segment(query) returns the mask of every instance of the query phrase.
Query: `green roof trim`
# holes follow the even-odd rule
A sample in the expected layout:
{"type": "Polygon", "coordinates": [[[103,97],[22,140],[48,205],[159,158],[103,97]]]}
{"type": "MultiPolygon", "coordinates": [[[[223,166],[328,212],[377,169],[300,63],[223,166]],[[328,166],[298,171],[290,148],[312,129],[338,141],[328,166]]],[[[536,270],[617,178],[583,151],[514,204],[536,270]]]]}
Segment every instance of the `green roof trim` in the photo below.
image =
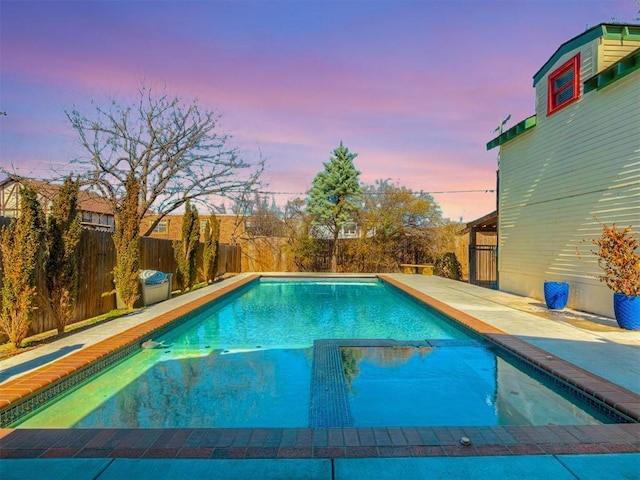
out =
{"type": "Polygon", "coordinates": [[[603,23],[589,29],[561,45],[552,56],[533,77],[533,87],[545,76],[560,57],[595,39],[603,36],[608,39],[631,40],[640,40],[640,24],[605,24],[603,23]]]}
{"type": "Polygon", "coordinates": [[[501,145],[511,140],[524,133],[537,125],[537,117],[538,116],[534,115],[520,122],[486,144],[486,150],[490,150],[495,147],[501,145]]]}
{"type": "Polygon", "coordinates": [[[608,86],[620,79],[636,70],[640,69],[640,48],[639,48],[601,72],[590,78],[585,81],[583,90],[585,94],[593,90],[599,90],[608,86]]]}

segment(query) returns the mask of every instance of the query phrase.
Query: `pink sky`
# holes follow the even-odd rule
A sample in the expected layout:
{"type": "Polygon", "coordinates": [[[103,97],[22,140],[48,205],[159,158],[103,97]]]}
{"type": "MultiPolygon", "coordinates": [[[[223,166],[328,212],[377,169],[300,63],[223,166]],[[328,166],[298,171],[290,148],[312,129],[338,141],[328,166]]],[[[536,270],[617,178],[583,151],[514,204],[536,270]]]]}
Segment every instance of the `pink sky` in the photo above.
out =
{"type": "Polygon", "coordinates": [[[629,23],[639,16],[635,0],[513,1],[314,1],[294,2],[142,1],[40,2],[1,0],[0,7],[0,110],[8,113],[0,118],[0,167],[28,176],[50,178],[53,170],[68,172],[70,159],[83,156],[64,112],[73,108],[92,115],[91,99],[103,103],[111,96],[128,103],[142,83],[189,100],[197,98],[201,108],[220,112],[222,129],[233,134],[235,144],[246,158],[254,161],[260,150],[268,162],[265,178],[279,205],[296,196],[302,196],[340,141],[358,156],[355,162],[364,183],[387,178],[412,189],[432,192],[447,218],[470,221],[495,209],[495,189],[496,150],[487,152],[485,144],[495,136],[493,130],[508,113],[513,117],[507,128],[534,113],[532,77],[561,44],[596,24],[613,21],[629,23]],[[454,193],[472,189],[481,193],[454,193]]]}

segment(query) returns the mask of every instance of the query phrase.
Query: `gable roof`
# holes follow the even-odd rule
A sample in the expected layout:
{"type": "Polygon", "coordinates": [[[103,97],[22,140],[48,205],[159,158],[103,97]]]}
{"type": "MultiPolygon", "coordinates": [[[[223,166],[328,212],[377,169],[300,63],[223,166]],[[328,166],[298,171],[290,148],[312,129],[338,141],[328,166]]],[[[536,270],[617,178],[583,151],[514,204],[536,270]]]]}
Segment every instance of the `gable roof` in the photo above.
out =
{"type": "MultiPolygon", "coordinates": [[[[81,190],[78,191],[78,208],[82,211],[109,215],[113,215],[113,210],[109,202],[103,197],[94,193],[81,190]]],[[[14,182],[30,185],[43,197],[51,201],[56,197],[61,187],[60,185],[55,184],[40,180],[12,175],[1,181],[0,182],[0,188],[14,182]]]]}
{"type": "Polygon", "coordinates": [[[549,59],[533,76],[533,85],[534,87],[563,55],[599,37],[604,37],[608,39],[619,39],[640,40],[640,24],[623,24],[601,23],[574,37],[561,45],[549,59]]]}

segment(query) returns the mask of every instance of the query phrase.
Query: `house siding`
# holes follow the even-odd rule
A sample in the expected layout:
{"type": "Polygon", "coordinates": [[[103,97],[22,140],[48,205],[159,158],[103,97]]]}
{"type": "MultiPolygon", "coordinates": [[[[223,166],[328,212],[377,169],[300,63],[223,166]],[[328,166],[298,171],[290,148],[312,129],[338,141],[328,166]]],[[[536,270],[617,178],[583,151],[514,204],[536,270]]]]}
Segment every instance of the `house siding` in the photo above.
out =
{"type": "MultiPolygon", "coordinates": [[[[571,284],[569,307],[613,317],[612,293],[592,276],[600,271],[586,241],[600,236],[601,230],[598,220],[609,224],[615,221],[620,226],[632,225],[637,233],[640,227],[640,90],[640,71],[636,71],[603,90],[589,92],[574,103],[548,117],[546,113],[546,77],[536,85],[536,109],[539,121],[535,128],[502,146],[500,155],[499,234],[500,255],[499,259],[500,289],[542,299],[544,280],[567,281],[571,284]],[[578,247],[582,253],[581,259],[575,252],[578,247]]],[[[581,82],[597,72],[594,66],[594,54],[599,44],[598,40],[581,47],[581,82]]],[[[558,59],[558,66],[575,54],[577,50],[558,59]]]]}
{"type": "Polygon", "coordinates": [[[607,68],[611,65],[640,47],[640,41],[624,39],[613,39],[601,38],[598,42],[598,68],[597,73],[607,68]]]}
{"type": "MultiPolygon", "coordinates": [[[[235,244],[237,240],[245,231],[244,225],[244,220],[235,215],[219,214],[217,218],[219,222],[220,233],[219,238],[219,243],[224,244],[235,244]]],[[[182,231],[183,215],[167,215],[162,218],[167,222],[167,232],[163,233],[151,232],[148,236],[152,238],[156,238],[170,240],[180,240],[182,237],[182,231]]],[[[141,233],[145,233],[153,221],[158,217],[150,215],[142,219],[141,224],[141,233]]],[[[199,216],[199,220],[205,220],[210,218],[209,214],[204,216],[199,216]]],[[[204,236],[201,232],[200,237],[200,241],[204,241],[204,236]]]]}
{"type": "MultiPolygon", "coordinates": [[[[20,183],[22,180],[36,189],[37,197],[45,216],[49,214],[53,204],[53,200],[57,197],[60,185],[48,183],[23,177],[20,182],[12,178],[8,178],[0,182],[0,217],[18,217],[20,209],[20,183]]],[[[81,223],[84,227],[106,231],[114,231],[114,217],[109,202],[95,194],[80,190],[78,194],[77,205],[82,214],[81,223]]]]}

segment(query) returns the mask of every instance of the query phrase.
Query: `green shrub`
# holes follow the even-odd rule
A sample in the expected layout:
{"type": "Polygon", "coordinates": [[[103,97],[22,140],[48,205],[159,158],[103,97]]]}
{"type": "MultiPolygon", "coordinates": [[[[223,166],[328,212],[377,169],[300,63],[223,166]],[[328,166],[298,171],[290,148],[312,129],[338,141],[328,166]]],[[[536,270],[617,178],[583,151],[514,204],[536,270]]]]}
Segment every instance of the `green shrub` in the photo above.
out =
{"type": "Polygon", "coordinates": [[[178,286],[183,293],[192,287],[195,282],[197,272],[196,259],[196,254],[200,235],[199,226],[199,219],[197,209],[191,206],[188,200],[185,204],[185,212],[183,216],[182,233],[182,240],[173,242],[174,253],[177,266],[177,280],[178,286]]]}
{"type": "Polygon", "coordinates": [[[456,280],[460,280],[462,275],[461,270],[461,266],[455,254],[450,252],[438,257],[434,263],[434,274],[443,277],[456,280]]]}
{"type": "Polygon", "coordinates": [[[19,348],[28,333],[33,315],[34,304],[36,300],[36,269],[42,259],[42,240],[44,228],[44,217],[34,189],[28,186],[22,186],[20,192],[20,213],[18,218],[14,220],[0,232],[0,250],[2,254],[2,287],[0,295],[1,306],[0,315],[0,328],[4,331],[15,348],[19,348]]]}
{"type": "Polygon", "coordinates": [[[52,205],[51,212],[48,218],[46,232],[47,254],[45,264],[45,274],[46,294],[40,296],[41,304],[54,321],[58,333],[62,334],[72,317],[77,297],[78,285],[77,249],[82,230],[77,203],[79,183],[71,178],[67,177],[52,205]]]}
{"type": "Polygon", "coordinates": [[[215,280],[217,271],[219,240],[219,235],[220,227],[219,222],[214,213],[207,221],[204,234],[203,263],[203,280],[208,283],[211,280],[215,280]]]}
{"type": "Polygon", "coordinates": [[[132,171],[128,176],[126,184],[126,191],[124,199],[115,214],[115,232],[113,236],[116,252],[116,265],[114,269],[114,279],[117,293],[128,311],[134,310],[134,303],[139,296],[138,291],[138,280],[140,253],[139,248],[139,232],[140,224],[138,216],[138,207],[140,186],[132,171]]]}

